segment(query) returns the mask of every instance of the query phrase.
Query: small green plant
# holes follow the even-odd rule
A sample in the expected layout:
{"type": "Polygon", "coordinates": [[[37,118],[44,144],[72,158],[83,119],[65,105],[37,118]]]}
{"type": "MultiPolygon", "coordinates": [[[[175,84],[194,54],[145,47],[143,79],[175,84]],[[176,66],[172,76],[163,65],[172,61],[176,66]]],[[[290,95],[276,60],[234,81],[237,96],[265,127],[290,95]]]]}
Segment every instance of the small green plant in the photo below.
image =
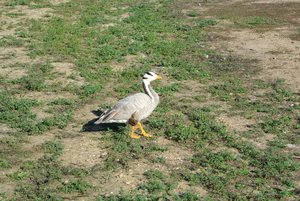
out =
{"type": "Polygon", "coordinates": [[[186,192],[181,195],[173,195],[172,197],[177,201],[196,201],[201,200],[201,198],[198,194],[197,196],[197,192],[192,191],[188,191],[186,192]]]}
{"type": "Polygon", "coordinates": [[[20,47],[24,45],[24,41],[22,39],[14,37],[15,36],[4,36],[0,41],[0,46],[13,46],[20,47]]]}
{"type": "Polygon", "coordinates": [[[0,168],[11,168],[11,166],[8,162],[7,160],[3,159],[1,160],[0,161],[0,168]]]}
{"type": "Polygon", "coordinates": [[[233,154],[225,150],[217,153],[212,153],[212,150],[206,149],[208,150],[206,150],[200,154],[194,157],[193,156],[192,162],[194,163],[198,163],[205,167],[211,167],[216,169],[221,168],[222,168],[222,166],[226,164],[227,161],[233,161],[234,159],[233,154]]]}
{"type": "Polygon", "coordinates": [[[166,162],[166,158],[162,156],[163,157],[158,157],[153,159],[152,162],[155,163],[165,163],[166,162]]]}
{"type": "Polygon", "coordinates": [[[164,86],[160,88],[157,88],[156,92],[157,90],[157,92],[162,94],[164,96],[169,96],[176,92],[180,91],[180,84],[173,84],[170,86],[164,86]]]}
{"type": "Polygon", "coordinates": [[[150,193],[156,194],[166,190],[166,185],[160,181],[158,180],[150,180],[145,184],[140,185],[140,188],[146,190],[150,193]]]}
{"type": "Polygon", "coordinates": [[[146,151],[161,151],[162,152],[170,150],[166,147],[167,148],[160,147],[156,144],[151,144],[150,146],[146,148],[146,151]]]}
{"type": "Polygon", "coordinates": [[[81,88],[81,92],[78,93],[82,96],[80,97],[87,97],[94,94],[98,92],[102,89],[103,89],[103,85],[101,83],[98,83],[94,84],[87,84],[82,86],[81,88]]]}
{"type": "Polygon", "coordinates": [[[224,186],[228,184],[229,181],[225,179],[225,178],[221,176],[215,175],[212,173],[194,173],[196,174],[190,173],[186,173],[184,176],[186,180],[194,183],[194,185],[202,185],[204,186],[211,191],[215,193],[220,194],[224,193],[226,190],[226,188],[224,186]]]}
{"type": "Polygon", "coordinates": [[[114,147],[114,151],[119,152],[125,152],[128,148],[127,149],[127,145],[128,147],[127,142],[120,142],[114,147]]]}
{"type": "Polygon", "coordinates": [[[190,17],[195,17],[199,15],[197,12],[192,12],[185,14],[190,17]]]}
{"type": "Polygon", "coordinates": [[[82,169],[74,169],[73,171],[72,169],[72,174],[79,177],[83,177],[91,174],[88,170],[82,169]]]}
{"type": "Polygon", "coordinates": [[[165,177],[164,173],[158,170],[150,170],[144,173],[144,175],[149,179],[164,179],[165,177]]]}
{"type": "Polygon", "coordinates": [[[261,124],[261,126],[264,132],[268,133],[275,132],[284,132],[286,128],[287,128],[292,125],[291,119],[292,119],[291,117],[287,115],[284,115],[279,118],[280,119],[275,119],[271,117],[266,118],[264,122],[264,123],[261,124]]]}
{"type": "Polygon", "coordinates": [[[22,172],[18,172],[14,174],[8,174],[8,176],[14,179],[19,180],[23,180],[27,179],[30,174],[28,173],[22,172]]]}
{"type": "Polygon", "coordinates": [[[267,25],[275,25],[283,21],[277,18],[273,19],[272,19],[268,17],[264,16],[250,16],[252,17],[248,17],[240,18],[234,21],[235,24],[242,26],[246,26],[251,28],[256,27],[267,25]]]}
{"type": "Polygon", "coordinates": [[[284,148],[288,145],[286,145],[286,141],[284,140],[279,139],[275,139],[275,140],[269,142],[269,145],[272,146],[280,148],[284,148]]]}
{"type": "Polygon", "coordinates": [[[63,149],[64,149],[64,147],[61,141],[59,141],[56,139],[55,139],[51,141],[47,141],[42,145],[42,149],[43,149],[45,153],[49,153],[59,155],[61,154],[63,149]]]}
{"type": "Polygon", "coordinates": [[[57,98],[59,99],[55,99],[55,100],[48,103],[48,105],[74,105],[76,101],[75,100],[71,100],[64,98],[57,98]]]}
{"type": "Polygon", "coordinates": [[[294,171],[300,166],[291,159],[291,157],[282,155],[278,155],[278,150],[277,150],[273,148],[269,148],[262,153],[260,153],[257,157],[252,159],[251,164],[255,165],[257,167],[255,171],[258,177],[263,178],[276,178],[277,180],[282,179],[284,175],[286,175],[290,172],[294,171]]]}
{"type": "Polygon", "coordinates": [[[83,194],[89,189],[93,188],[93,186],[89,184],[85,181],[80,179],[76,180],[71,180],[66,183],[65,186],[63,186],[59,187],[59,189],[66,193],[73,193],[75,192],[83,194]]]}
{"type": "Polygon", "coordinates": [[[218,23],[215,19],[211,18],[213,19],[203,20],[197,25],[201,28],[205,28],[204,27],[217,25],[218,23]]]}
{"type": "Polygon", "coordinates": [[[42,91],[46,86],[44,82],[46,80],[38,74],[30,74],[32,75],[24,76],[21,78],[15,79],[17,80],[12,81],[13,84],[20,84],[24,85],[25,88],[32,91],[42,91]]]}
{"type": "Polygon", "coordinates": [[[31,3],[29,1],[25,0],[15,0],[8,2],[4,5],[6,6],[10,6],[23,5],[28,5],[31,3]]]}

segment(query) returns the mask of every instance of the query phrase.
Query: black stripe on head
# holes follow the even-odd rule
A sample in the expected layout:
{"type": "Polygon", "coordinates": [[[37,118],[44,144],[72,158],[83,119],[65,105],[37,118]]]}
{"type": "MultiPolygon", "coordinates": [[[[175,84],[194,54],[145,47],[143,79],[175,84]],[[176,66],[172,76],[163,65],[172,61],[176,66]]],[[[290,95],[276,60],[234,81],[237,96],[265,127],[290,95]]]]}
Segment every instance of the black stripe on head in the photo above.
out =
{"type": "Polygon", "coordinates": [[[145,79],[149,79],[143,76],[142,78],[145,79]]]}
{"type": "Polygon", "coordinates": [[[154,76],[149,72],[145,73],[152,76],[154,76]]]}

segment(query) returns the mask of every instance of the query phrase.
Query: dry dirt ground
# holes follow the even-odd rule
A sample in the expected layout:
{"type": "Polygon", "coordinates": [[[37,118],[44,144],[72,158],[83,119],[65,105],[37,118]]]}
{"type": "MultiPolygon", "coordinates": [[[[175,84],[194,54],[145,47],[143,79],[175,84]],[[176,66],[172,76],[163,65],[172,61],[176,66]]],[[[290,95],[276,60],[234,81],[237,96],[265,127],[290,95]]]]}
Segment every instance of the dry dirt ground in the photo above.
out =
{"type": "MultiPolygon", "coordinates": [[[[300,71],[299,67],[300,59],[300,38],[295,36],[300,23],[299,10],[290,7],[291,13],[286,13],[285,19],[295,22],[293,27],[291,23],[285,27],[280,27],[272,29],[258,30],[255,28],[231,28],[232,22],[225,20],[212,28],[211,27],[207,33],[211,39],[208,43],[209,48],[216,50],[225,56],[229,55],[236,55],[245,58],[258,60],[257,65],[264,69],[256,76],[260,79],[271,79],[284,78],[292,91],[299,92],[300,86],[300,71]],[[298,15],[294,14],[298,11],[298,15]]],[[[91,111],[97,110],[99,103],[95,101],[87,104],[75,112],[74,118],[76,121],[70,125],[63,134],[60,130],[52,130],[41,136],[29,136],[30,144],[26,144],[27,148],[30,149],[58,135],[73,136],[72,138],[63,138],[63,142],[65,146],[64,152],[60,157],[64,166],[93,168],[102,164],[105,158],[105,144],[101,144],[97,139],[91,138],[102,134],[98,131],[92,132],[80,132],[83,125],[96,117],[91,111]]],[[[118,192],[122,186],[124,190],[136,188],[145,171],[152,168],[167,172],[181,168],[185,158],[191,157],[194,153],[187,148],[173,146],[172,142],[159,136],[155,141],[163,147],[167,146],[169,150],[160,154],[168,161],[164,166],[157,165],[151,166],[142,159],[136,161],[127,172],[122,170],[112,173],[109,177],[105,174],[101,175],[95,175],[91,183],[107,182],[104,188],[99,190],[99,193],[104,193],[113,194],[118,192]]],[[[203,13],[204,17],[207,13],[211,13],[209,17],[215,17],[212,13],[225,9],[233,9],[238,4],[244,5],[245,9],[252,8],[260,9],[266,9],[267,5],[272,6],[279,4],[283,6],[291,6],[299,0],[228,0],[215,3],[202,3],[192,2],[187,4],[181,12],[195,11],[203,13]]],[[[27,73],[20,68],[7,68],[1,67],[7,64],[24,62],[31,63],[37,62],[40,58],[32,59],[26,55],[26,49],[22,48],[14,47],[12,48],[0,48],[0,74],[4,74],[10,79],[22,76],[27,73]],[[7,55],[14,54],[12,58],[7,55]]],[[[15,30],[6,28],[11,24],[17,23],[24,18],[42,18],[46,13],[51,13],[51,9],[32,9],[24,10],[24,6],[16,6],[8,12],[15,12],[22,8],[22,12],[26,14],[19,18],[11,18],[2,14],[0,21],[8,21],[0,32],[0,36],[13,34],[15,30]]],[[[251,124],[250,120],[242,119],[222,115],[218,118],[225,123],[230,130],[244,131],[246,124],[251,124]]],[[[54,70],[64,73],[64,75],[61,79],[62,83],[68,82],[67,76],[73,73],[77,74],[72,68],[73,64],[67,63],[54,63],[54,70]]],[[[55,95],[37,92],[22,95],[27,98],[35,98],[41,100],[46,100],[59,98],[55,95]]],[[[267,135],[257,139],[257,146],[263,147],[267,146],[267,140],[275,136],[267,135]]],[[[0,136],[5,136],[9,128],[5,125],[1,125],[1,131],[0,136]]],[[[205,195],[205,190],[196,185],[193,190],[205,195]]],[[[0,183],[0,188],[7,192],[14,187],[9,185],[1,186],[0,183]]],[[[183,191],[188,187],[183,181],[178,187],[183,191]]],[[[82,85],[85,81],[77,75],[77,84],[82,85]]],[[[51,3],[56,4],[67,2],[64,0],[55,0],[51,3]]],[[[59,96],[66,97],[75,96],[71,94],[59,94],[59,96]]],[[[45,113],[36,111],[39,116],[44,117],[45,113]]],[[[78,200],[85,200],[86,198],[78,198],[78,200]]],[[[38,158],[41,156],[37,155],[34,157],[38,158]]],[[[299,181],[297,186],[300,187],[299,181]]],[[[267,12],[266,10],[260,12],[267,12]]]]}
{"type": "MultiPolygon", "coordinates": [[[[240,12],[249,12],[251,17],[251,10],[256,13],[258,9],[263,13],[273,12],[275,15],[279,12],[276,9],[287,8],[283,18],[288,21],[292,22],[295,26],[291,26],[291,24],[270,29],[244,28],[232,28],[233,23],[223,19],[223,21],[212,29],[208,34],[211,38],[211,40],[208,44],[210,48],[222,53],[224,56],[233,55],[252,60],[258,60],[258,66],[262,68],[262,70],[256,77],[256,79],[269,80],[275,80],[279,78],[283,78],[288,87],[294,92],[298,93],[300,89],[300,69],[299,65],[300,61],[300,39],[299,34],[296,34],[299,28],[300,20],[299,16],[294,13],[300,9],[299,7],[294,9],[292,8],[296,0],[252,1],[233,0],[224,2],[206,5],[206,4],[201,5],[199,9],[211,14],[210,10],[215,10],[214,14],[223,9],[234,10],[236,7],[240,9],[238,5],[242,4],[246,10],[240,12]],[[278,7],[273,11],[270,8],[272,7],[278,7]]],[[[232,118],[227,116],[223,117],[221,115],[220,119],[227,124],[228,128],[232,130],[237,130],[241,131],[245,129],[245,125],[250,124],[249,120],[237,118],[238,117],[232,118]]]]}

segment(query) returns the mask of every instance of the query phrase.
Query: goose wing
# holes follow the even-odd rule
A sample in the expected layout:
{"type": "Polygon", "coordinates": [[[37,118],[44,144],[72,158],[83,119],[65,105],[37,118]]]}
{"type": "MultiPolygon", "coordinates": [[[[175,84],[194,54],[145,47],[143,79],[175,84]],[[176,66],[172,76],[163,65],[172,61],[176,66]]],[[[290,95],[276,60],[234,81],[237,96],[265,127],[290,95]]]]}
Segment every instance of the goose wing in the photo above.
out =
{"type": "MultiPolygon", "coordinates": [[[[147,111],[148,106],[150,111],[151,109],[151,100],[149,96],[143,93],[137,93],[120,100],[110,109],[105,111],[95,123],[96,124],[108,122],[113,122],[126,123],[129,118],[135,113],[135,114],[139,114],[140,116],[144,116],[143,113],[149,113],[145,111],[147,111]]],[[[137,119],[141,119],[143,118],[139,118],[137,119]]]]}

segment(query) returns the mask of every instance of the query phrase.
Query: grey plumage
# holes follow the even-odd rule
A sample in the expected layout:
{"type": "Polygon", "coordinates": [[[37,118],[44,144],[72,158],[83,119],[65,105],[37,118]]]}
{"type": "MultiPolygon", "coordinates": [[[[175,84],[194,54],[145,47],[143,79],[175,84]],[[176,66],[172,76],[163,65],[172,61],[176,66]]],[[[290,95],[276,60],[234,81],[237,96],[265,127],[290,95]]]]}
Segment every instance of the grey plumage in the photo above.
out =
{"type": "Polygon", "coordinates": [[[139,93],[131,95],[119,101],[111,108],[103,112],[99,118],[94,124],[118,122],[119,123],[129,123],[132,127],[132,131],[130,136],[133,138],[139,138],[139,136],[135,136],[134,133],[135,126],[138,125],[141,130],[143,135],[147,137],[151,137],[151,135],[148,135],[143,129],[140,121],[148,117],[153,111],[159,103],[159,97],[157,93],[153,90],[150,84],[151,81],[159,79],[163,79],[161,77],[152,72],[147,72],[143,77],[143,85],[145,93],[139,93]]]}

